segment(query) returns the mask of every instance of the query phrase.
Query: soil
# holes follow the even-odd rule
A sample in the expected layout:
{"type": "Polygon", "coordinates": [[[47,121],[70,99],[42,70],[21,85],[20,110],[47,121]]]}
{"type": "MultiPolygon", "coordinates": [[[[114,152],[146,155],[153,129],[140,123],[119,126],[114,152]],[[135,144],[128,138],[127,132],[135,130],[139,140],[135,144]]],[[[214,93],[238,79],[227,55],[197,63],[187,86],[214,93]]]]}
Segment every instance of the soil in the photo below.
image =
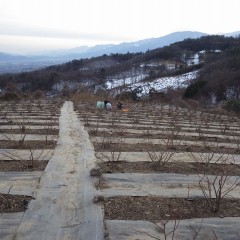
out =
{"type": "Polygon", "coordinates": [[[34,115],[33,118],[27,119],[28,116],[32,116],[27,114],[25,116],[24,114],[22,118],[20,113],[19,116],[14,116],[16,117],[11,118],[10,112],[9,114],[9,118],[7,114],[7,118],[2,118],[9,123],[11,123],[15,122],[16,124],[22,122],[30,123],[32,124],[31,120],[41,120],[46,122],[53,121],[58,122],[58,119],[57,118],[45,117],[41,117],[37,115],[34,115]]]}
{"type": "Polygon", "coordinates": [[[40,160],[35,160],[32,162],[28,160],[0,160],[0,172],[17,171],[44,171],[48,163],[48,161],[44,160],[38,161],[40,160]]]}
{"type": "Polygon", "coordinates": [[[191,199],[183,198],[165,198],[150,196],[141,197],[127,196],[113,197],[104,199],[103,203],[104,207],[105,215],[105,219],[114,220],[147,220],[151,221],[165,219],[171,219],[175,220],[196,218],[219,217],[240,217],[240,199],[223,199],[220,208],[218,212],[213,212],[210,208],[206,199],[198,198],[191,199]]]}
{"type": "Polygon", "coordinates": [[[102,173],[149,173],[154,172],[165,173],[188,174],[201,174],[205,173],[207,174],[214,175],[218,174],[224,169],[230,175],[240,176],[240,165],[234,164],[235,165],[221,164],[209,164],[208,168],[204,164],[193,162],[189,163],[179,162],[170,163],[169,161],[166,165],[162,166],[157,166],[157,165],[147,161],[141,162],[130,162],[122,161],[120,162],[104,162],[98,163],[102,173]]]}
{"type": "Polygon", "coordinates": [[[25,134],[46,135],[44,134],[51,135],[57,135],[59,134],[59,130],[57,129],[27,129],[23,131],[24,130],[17,129],[13,129],[9,128],[11,129],[0,129],[0,134],[5,134],[3,133],[12,134],[25,134]]]}
{"type": "MultiPolygon", "coordinates": [[[[57,127],[59,126],[56,122],[52,123],[44,122],[31,122],[31,124],[29,125],[39,126],[37,125],[42,126],[53,126],[57,127]]],[[[0,125],[5,125],[3,126],[7,125],[9,126],[13,125],[17,125],[20,123],[12,121],[7,121],[9,122],[0,122],[0,125]]],[[[39,118],[38,120],[40,120],[39,118]]]]}
{"type": "Polygon", "coordinates": [[[26,211],[28,204],[32,198],[32,197],[29,196],[19,195],[1,194],[0,192],[0,213],[7,213],[18,212],[22,212],[26,211]]]}
{"type": "Polygon", "coordinates": [[[50,140],[47,141],[47,143],[46,145],[46,141],[24,141],[24,143],[20,143],[19,141],[12,141],[0,140],[0,149],[54,149],[56,145],[56,141],[50,140]]]}
{"type": "Polygon", "coordinates": [[[101,151],[105,151],[110,152],[108,151],[123,152],[142,152],[155,151],[157,152],[161,150],[166,150],[176,152],[209,152],[222,153],[235,154],[239,154],[240,150],[235,148],[225,147],[224,146],[216,147],[208,146],[210,147],[187,145],[179,145],[169,146],[167,149],[166,145],[156,144],[148,144],[144,143],[130,144],[123,144],[125,143],[119,144],[114,144],[112,143],[105,146],[101,143],[99,143],[93,142],[94,148],[96,152],[101,151]]]}
{"type": "MultiPolygon", "coordinates": [[[[205,137],[203,132],[201,136],[198,136],[178,135],[179,134],[175,133],[174,140],[189,141],[197,141],[195,140],[202,141],[224,143],[239,143],[239,140],[240,136],[236,134],[235,138],[231,139],[227,136],[225,137],[227,138],[219,138],[216,136],[211,137],[207,136],[206,135],[205,137]]],[[[147,130],[141,130],[143,131],[142,135],[140,132],[139,134],[133,133],[124,132],[124,129],[123,132],[111,132],[111,136],[113,136],[117,138],[136,138],[155,139],[166,139],[170,136],[166,134],[153,134],[150,129],[150,133],[147,133],[147,130]],[[145,131],[146,133],[143,132],[145,131]]],[[[90,131],[90,136],[94,137],[97,136],[101,137],[108,136],[110,132],[96,132],[96,128],[95,131],[93,130],[90,131]]],[[[220,134],[222,133],[216,133],[215,131],[214,135],[220,134]]],[[[211,134],[207,132],[206,134],[211,134]]],[[[197,131],[193,132],[196,133],[196,132],[197,131]]]]}

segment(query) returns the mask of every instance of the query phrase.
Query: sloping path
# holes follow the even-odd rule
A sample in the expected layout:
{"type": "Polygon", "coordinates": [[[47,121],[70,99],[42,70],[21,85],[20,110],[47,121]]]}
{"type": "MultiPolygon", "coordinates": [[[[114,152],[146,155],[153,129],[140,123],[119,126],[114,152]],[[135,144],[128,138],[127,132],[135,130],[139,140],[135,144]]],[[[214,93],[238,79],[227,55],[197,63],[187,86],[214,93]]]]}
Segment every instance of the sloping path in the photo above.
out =
{"type": "Polygon", "coordinates": [[[94,178],[89,175],[90,169],[95,166],[96,161],[93,148],[88,135],[73,109],[73,103],[68,101],[63,104],[59,121],[60,127],[59,139],[53,156],[49,162],[42,177],[34,200],[31,201],[16,232],[14,239],[20,240],[41,240],[52,239],[61,240],[63,239],[98,240],[104,239],[104,232],[102,210],[99,206],[93,204],[92,200],[95,194],[94,182],[94,178]]]}

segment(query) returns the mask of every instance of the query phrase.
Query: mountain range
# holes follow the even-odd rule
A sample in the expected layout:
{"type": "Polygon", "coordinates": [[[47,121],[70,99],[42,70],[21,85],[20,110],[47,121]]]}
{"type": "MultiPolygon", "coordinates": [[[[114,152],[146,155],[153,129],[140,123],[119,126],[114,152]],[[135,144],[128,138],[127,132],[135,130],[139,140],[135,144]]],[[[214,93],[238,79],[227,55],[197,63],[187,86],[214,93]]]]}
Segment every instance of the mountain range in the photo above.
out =
{"type": "Polygon", "coordinates": [[[104,54],[110,55],[108,54],[115,53],[124,54],[128,52],[134,53],[139,52],[146,52],[146,51],[166,46],[171,44],[175,42],[181,41],[187,38],[191,38],[193,39],[198,38],[202,36],[206,36],[207,34],[199,32],[185,31],[181,32],[176,32],[163,36],[164,37],[146,39],[134,42],[126,42],[115,45],[116,44],[98,45],[91,47],[85,46],[79,47],[72,49],[52,52],[47,54],[48,56],[57,57],[79,57],[84,58],[100,56],[104,54]]]}
{"type": "MultiPolygon", "coordinates": [[[[34,68],[38,68],[38,61],[39,63],[39,67],[49,65],[66,62],[75,59],[88,58],[100,56],[106,54],[110,54],[115,53],[124,54],[128,52],[134,53],[139,52],[147,52],[145,51],[167,46],[175,42],[183,41],[183,40],[188,38],[195,39],[209,34],[193,31],[183,31],[181,32],[176,32],[157,38],[151,38],[138,41],[134,42],[126,42],[118,44],[114,44],[98,45],[91,47],[86,46],[82,46],[75,48],[64,50],[53,51],[42,54],[38,54],[25,56],[14,54],[9,54],[0,52],[0,67],[3,68],[4,64],[13,63],[18,63],[18,70],[21,71],[21,63],[34,63],[34,68]]],[[[220,35],[229,36],[235,37],[240,35],[240,31],[236,32],[220,34],[220,35]]],[[[5,72],[3,71],[0,70],[0,72],[5,72]]]]}

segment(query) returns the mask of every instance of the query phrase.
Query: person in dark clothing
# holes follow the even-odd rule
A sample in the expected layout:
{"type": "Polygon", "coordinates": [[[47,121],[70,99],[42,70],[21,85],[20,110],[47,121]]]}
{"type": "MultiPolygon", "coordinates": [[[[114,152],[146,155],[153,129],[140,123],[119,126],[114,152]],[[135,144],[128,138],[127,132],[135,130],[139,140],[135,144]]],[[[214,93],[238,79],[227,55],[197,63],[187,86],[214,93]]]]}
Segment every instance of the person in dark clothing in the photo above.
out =
{"type": "Polygon", "coordinates": [[[108,99],[107,97],[104,101],[104,106],[106,110],[106,107],[107,103],[111,103],[110,102],[108,99]]]}
{"type": "Polygon", "coordinates": [[[118,101],[117,108],[118,110],[122,110],[123,108],[123,103],[119,102],[118,101]]]}

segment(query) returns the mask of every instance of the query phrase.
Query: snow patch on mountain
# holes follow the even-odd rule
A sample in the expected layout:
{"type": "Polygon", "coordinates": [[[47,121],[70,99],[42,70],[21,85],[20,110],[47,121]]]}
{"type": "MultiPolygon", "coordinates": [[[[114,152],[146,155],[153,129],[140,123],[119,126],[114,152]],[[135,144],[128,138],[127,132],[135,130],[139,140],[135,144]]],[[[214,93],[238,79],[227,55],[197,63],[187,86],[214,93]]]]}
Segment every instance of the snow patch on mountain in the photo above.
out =
{"type": "Polygon", "coordinates": [[[145,74],[141,74],[136,76],[128,77],[120,79],[120,78],[108,80],[106,83],[106,88],[110,90],[115,88],[115,94],[119,94],[123,91],[132,91],[136,89],[140,89],[142,90],[140,96],[148,95],[150,90],[150,89],[154,89],[157,91],[164,91],[168,88],[172,88],[174,89],[181,88],[185,88],[190,84],[191,80],[192,80],[196,79],[198,74],[199,70],[198,70],[180,75],[175,76],[158,78],[150,82],[151,81],[144,81],[144,79],[148,76],[145,74]]]}
{"type": "Polygon", "coordinates": [[[108,89],[117,88],[117,87],[129,85],[134,84],[141,81],[149,75],[146,74],[142,74],[134,76],[119,78],[121,79],[117,78],[112,78],[112,79],[107,81],[106,84],[106,88],[108,89]]]}
{"type": "Polygon", "coordinates": [[[142,95],[146,95],[149,94],[149,90],[152,89],[154,89],[158,91],[163,91],[167,89],[168,88],[175,88],[173,89],[180,88],[186,88],[189,84],[190,81],[196,79],[198,72],[198,70],[184,74],[176,76],[169,77],[165,77],[159,78],[151,82],[148,82],[144,83],[144,82],[133,84],[130,86],[128,88],[129,91],[133,90],[137,88],[141,87],[143,91],[142,90],[142,95]]]}

